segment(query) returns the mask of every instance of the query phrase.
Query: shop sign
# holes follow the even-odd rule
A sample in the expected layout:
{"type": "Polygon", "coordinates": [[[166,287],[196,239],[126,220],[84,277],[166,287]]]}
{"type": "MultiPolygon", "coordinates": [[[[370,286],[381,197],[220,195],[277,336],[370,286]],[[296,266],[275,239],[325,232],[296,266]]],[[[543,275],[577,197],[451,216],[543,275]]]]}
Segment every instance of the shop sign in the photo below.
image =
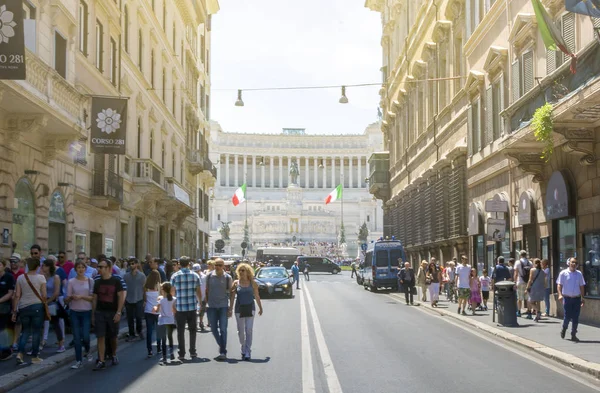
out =
{"type": "Polygon", "coordinates": [[[128,100],[124,98],[114,97],[92,97],[92,104],[91,141],[90,140],[91,152],[97,154],[109,154],[124,155],[126,151],[127,109],[128,100]]]}
{"type": "Polygon", "coordinates": [[[560,219],[571,215],[570,209],[569,190],[565,177],[560,171],[556,171],[552,175],[548,183],[546,194],[546,218],[549,220],[560,219]]]}
{"type": "Polygon", "coordinates": [[[23,4],[23,0],[0,0],[0,80],[26,80],[26,65],[24,29],[23,4]]]}
{"type": "Polygon", "coordinates": [[[528,190],[521,193],[519,201],[518,213],[518,217],[519,225],[527,225],[533,223],[533,202],[531,197],[532,193],[528,190]]]}
{"type": "Polygon", "coordinates": [[[488,212],[497,212],[508,213],[508,203],[507,201],[491,199],[492,200],[486,200],[485,203],[485,211],[488,212]]]}
{"type": "Polygon", "coordinates": [[[487,223],[487,241],[501,242],[505,240],[506,224],[506,220],[502,219],[488,218],[487,223]]]}

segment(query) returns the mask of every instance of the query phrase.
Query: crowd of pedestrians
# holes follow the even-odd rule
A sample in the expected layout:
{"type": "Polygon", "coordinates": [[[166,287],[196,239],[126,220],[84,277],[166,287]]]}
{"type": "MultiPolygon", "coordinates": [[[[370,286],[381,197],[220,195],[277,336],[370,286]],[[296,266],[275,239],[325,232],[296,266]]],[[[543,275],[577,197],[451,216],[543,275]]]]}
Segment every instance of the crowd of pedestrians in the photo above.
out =
{"type": "Polygon", "coordinates": [[[91,350],[90,333],[96,334],[97,342],[97,355],[94,370],[103,370],[109,365],[119,365],[117,353],[121,317],[126,316],[128,332],[127,340],[145,340],[148,358],[161,354],[159,364],[185,361],[187,343],[191,359],[198,357],[196,346],[196,332],[199,327],[204,332],[204,314],[218,347],[217,360],[227,360],[227,336],[228,318],[236,316],[242,361],[251,359],[254,314],[262,315],[263,309],[254,278],[254,268],[248,263],[238,263],[231,275],[226,271],[223,259],[199,260],[195,263],[188,257],[164,262],[147,254],[143,263],[133,256],[124,260],[100,255],[93,259],[80,252],[73,264],[63,251],[59,252],[57,258],[53,256],[43,257],[39,246],[33,245],[30,251],[30,257],[24,258],[14,252],[10,259],[0,261],[0,360],[15,358],[18,365],[27,364],[26,355],[34,365],[44,362],[39,355],[46,344],[50,325],[58,338],[56,353],[65,352],[69,346],[74,348],[75,362],[71,368],[77,369],[94,360],[91,350]],[[73,341],[65,345],[66,329],[71,329],[73,341]],[[174,350],[173,335],[176,330],[178,341],[177,359],[174,350]],[[188,333],[188,343],[185,336],[186,329],[188,333]]]}

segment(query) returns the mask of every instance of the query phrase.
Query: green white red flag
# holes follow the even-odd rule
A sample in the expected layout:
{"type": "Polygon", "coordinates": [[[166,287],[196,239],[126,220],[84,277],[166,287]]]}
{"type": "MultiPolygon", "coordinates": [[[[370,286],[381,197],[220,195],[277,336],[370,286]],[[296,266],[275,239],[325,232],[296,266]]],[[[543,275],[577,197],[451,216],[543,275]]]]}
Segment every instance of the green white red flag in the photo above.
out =
{"type": "Polygon", "coordinates": [[[341,184],[340,184],[327,196],[325,200],[325,204],[328,204],[342,198],[343,189],[341,184]]]}
{"type": "Polygon", "coordinates": [[[243,184],[243,185],[236,190],[232,198],[232,202],[234,206],[236,206],[245,201],[246,187],[246,183],[243,184]]]}

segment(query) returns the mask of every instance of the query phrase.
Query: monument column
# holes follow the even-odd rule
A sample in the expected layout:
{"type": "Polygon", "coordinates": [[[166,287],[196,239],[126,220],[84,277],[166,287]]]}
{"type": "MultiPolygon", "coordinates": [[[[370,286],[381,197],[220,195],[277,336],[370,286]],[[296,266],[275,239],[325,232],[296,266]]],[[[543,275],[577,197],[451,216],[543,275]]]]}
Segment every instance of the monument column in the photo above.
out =
{"type": "Polygon", "coordinates": [[[278,183],[279,188],[283,188],[283,182],[282,184],[283,176],[283,157],[281,156],[279,156],[279,185],[278,183]]]}
{"type": "Polygon", "coordinates": [[[323,181],[322,188],[325,189],[327,188],[327,174],[326,159],[323,159],[323,181]]]}
{"type": "Polygon", "coordinates": [[[274,156],[270,156],[269,159],[270,176],[269,181],[269,187],[272,188],[274,187],[274,156]]]}
{"type": "Polygon", "coordinates": [[[370,176],[369,165],[368,159],[369,158],[365,157],[366,176],[364,177],[368,177],[370,176]]]}
{"type": "Polygon", "coordinates": [[[234,182],[234,187],[239,187],[238,170],[238,156],[236,153],[234,156],[234,178],[235,184],[234,182]]]}
{"type": "Polygon", "coordinates": [[[342,187],[345,188],[345,183],[344,185],[343,183],[345,182],[344,174],[345,158],[343,155],[341,158],[340,156],[340,183],[342,183],[342,187]]]}
{"type": "Polygon", "coordinates": [[[229,158],[229,154],[225,154],[225,182],[226,180],[225,186],[228,187],[230,186],[230,169],[229,158]]]}
{"type": "Polygon", "coordinates": [[[252,157],[252,187],[256,187],[256,157],[254,154],[252,157]]]}
{"type": "Polygon", "coordinates": [[[248,181],[247,174],[247,156],[245,153],[243,156],[243,164],[242,169],[243,167],[243,172],[242,174],[243,178],[242,182],[246,182],[248,181]]]}
{"type": "Polygon", "coordinates": [[[332,184],[331,188],[335,188],[337,186],[336,183],[336,172],[335,174],[336,166],[336,161],[335,163],[336,157],[334,156],[331,157],[331,161],[332,169],[331,167],[332,180],[332,184]]]}
{"type": "Polygon", "coordinates": [[[353,169],[352,164],[353,158],[351,155],[349,158],[349,188],[354,188],[353,183],[353,169]]]}
{"type": "Polygon", "coordinates": [[[314,164],[313,174],[314,178],[313,179],[313,188],[318,188],[318,160],[319,159],[315,158],[314,159],[313,166],[314,164]]]}
{"type": "Polygon", "coordinates": [[[362,184],[363,178],[361,172],[361,166],[362,158],[363,157],[359,156],[357,158],[357,175],[358,179],[357,184],[358,188],[362,188],[362,184]]]}

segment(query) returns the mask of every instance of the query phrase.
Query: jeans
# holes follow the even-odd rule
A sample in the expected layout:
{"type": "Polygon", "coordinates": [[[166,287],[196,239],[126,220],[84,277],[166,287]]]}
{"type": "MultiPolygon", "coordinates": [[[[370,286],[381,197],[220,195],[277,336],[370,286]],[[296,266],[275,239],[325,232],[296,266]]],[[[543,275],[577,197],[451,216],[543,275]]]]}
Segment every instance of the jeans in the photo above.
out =
{"type": "Polygon", "coordinates": [[[11,345],[13,341],[14,337],[14,324],[12,321],[12,314],[8,313],[9,314],[0,314],[0,359],[11,354],[11,345]]]}
{"type": "Polygon", "coordinates": [[[189,332],[190,348],[190,355],[196,356],[196,337],[197,319],[197,315],[195,310],[191,311],[179,311],[175,314],[177,330],[178,346],[178,353],[181,358],[185,357],[186,350],[185,349],[185,333],[186,323],[187,323],[189,332]]]}
{"type": "MultiPolygon", "coordinates": [[[[146,330],[147,328],[146,335],[146,341],[148,353],[152,351],[152,337],[157,326],[158,322],[158,314],[146,313],[145,312],[146,330]]],[[[157,350],[161,348],[160,341],[158,334],[156,335],[157,341],[157,350]]]]}
{"type": "Polygon", "coordinates": [[[447,283],[447,297],[448,301],[452,302],[454,299],[454,301],[458,301],[458,298],[456,292],[455,282],[453,281],[447,283]]]}
{"type": "Polygon", "coordinates": [[[306,281],[310,281],[310,279],[309,272],[307,271],[305,272],[304,273],[304,274],[306,281]]]}
{"type": "Polygon", "coordinates": [[[135,303],[125,303],[129,333],[129,337],[134,337],[136,331],[138,335],[142,332],[142,318],[144,314],[143,300],[135,303]],[[136,324],[134,331],[134,319],[136,324]]]}
{"type": "Polygon", "coordinates": [[[211,330],[214,337],[219,347],[219,353],[223,355],[227,353],[226,347],[227,345],[227,337],[228,317],[227,315],[228,311],[228,307],[222,307],[218,308],[210,307],[207,310],[207,314],[209,322],[211,325],[211,330]]]}
{"type": "Polygon", "coordinates": [[[564,313],[563,328],[565,331],[568,327],[570,321],[572,321],[572,327],[571,334],[574,335],[577,333],[577,330],[581,308],[581,296],[572,298],[564,297],[563,299],[564,313]]]}
{"type": "Polygon", "coordinates": [[[37,303],[23,308],[19,310],[19,316],[22,326],[22,333],[19,339],[18,352],[20,353],[24,353],[27,342],[30,335],[32,336],[32,357],[38,357],[40,342],[44,319],[44,308],[42,303],[37,303]]]}
{"type": "Polygon", "coordinates": [[[241,347],[241,352],[242,356],[251,357],[251,348],[253,336],[253,328],[254,316],[250,317],[240,318],[240,314],[236,312],[236,319],[239,339],[241,347]]]}
{"type": "Polygon", "coordinates": [[[83,361],[82,352],[82,342],[86,352],[90,352],[90,335],[91,315],[91,311],[78,311],[70,310],[71,327],[72,331],[76,357],[76,361],[83,361]]]}
{"type": "Polygon", "coordinates": [[[404,291],[406,303],[409,304],[409,300],[411,305],[412,303],[413,305],[413,299],[412,288],[415,286],[411,283],[404,283],[406,284],[402,285],[404,291]]]}
{"type": "Polygon", "coordinates": [[[296,284],[296,289],[300,289],[299,286],[299,274],[297,275],[293,275],[293,278],[296,284]]]}
{"type": "Polygon", "coordinates": [[[545,309],[546,314],[549,315],[550,313],[550,288],[545,288],[545,293],[544,297],[545,309]]]}
{"type": "Polygon", "coordinates": [[[165,325],[157,325],[157,341],[162,342],[162,358],[165,362],[167,359],[167,339],[168,337],[170,351],[172,355],[174,353],[173,348],[173,331],[176,327],[174,326],[176,325],[169,324],[165,325]]]}

